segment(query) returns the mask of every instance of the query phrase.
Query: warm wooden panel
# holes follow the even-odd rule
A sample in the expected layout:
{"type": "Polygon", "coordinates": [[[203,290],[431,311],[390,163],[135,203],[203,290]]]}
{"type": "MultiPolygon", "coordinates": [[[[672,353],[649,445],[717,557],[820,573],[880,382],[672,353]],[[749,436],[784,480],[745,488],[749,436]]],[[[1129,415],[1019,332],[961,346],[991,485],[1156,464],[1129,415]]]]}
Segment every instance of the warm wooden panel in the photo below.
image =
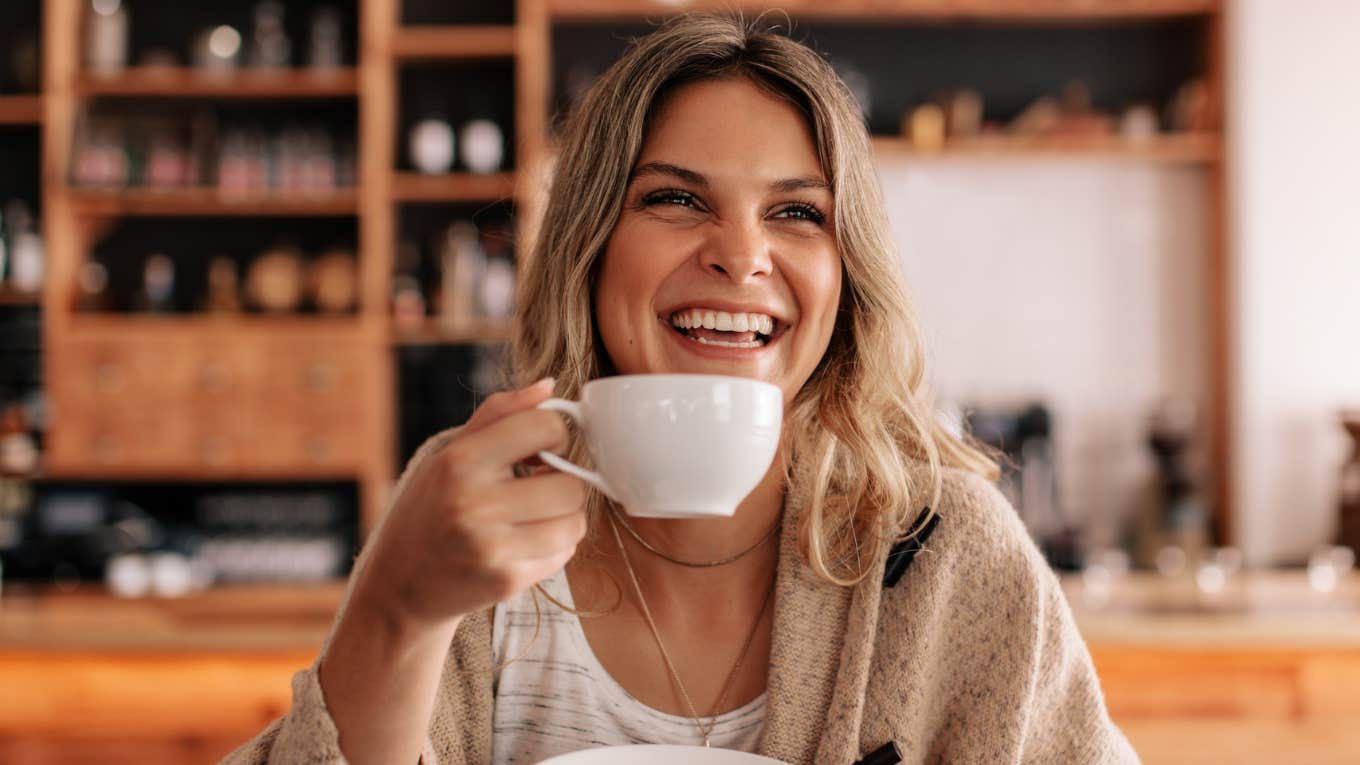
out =
{"type": "Polygon", "coordinates": [[[498,320],[490,319],[470,322],[465,326],[457,328],[446,328],[435,319],[430,319],[424,326],[417,330],[396,330],[391,338],[394,345],[489,345],[509,342],[513,332],[513,323],[509,320],[498,320]]]}
{"type": "Polygon", "coordinates": [[[1235,718],[1201,719],[1145,719],[1123,720],[1115,718],[1146,765],[1281,765],[1297,763],[1312,765],[1352,765],[1360,760],[1360,728],[1351,721],[1338,719],[1302,720],[1260,720],[1246,721],[1235,718]]]}
{"type": "Polygon", "coordinates": [[[0,651],[0,676],[5,678],[5,693],[0,694],[0,739],[20,737],[142,739],[223,738],[257,731],[286,712],[291,703],[291,676],[315,660],[315,652],[245,655],[221,654],[160,655],[82,654],[0,651]]]}
{"type": "Polygon", "coordinates": [[[263,70],[245,69],[227,73],[203,72],[195,69],[163,67],[133,67],[114,77],[81,76],[76,83],[77,93],[88,95],[239,98],[318,98],[351,97],[357,93],[357,73],[351,68],[328,70],[288,69],[263,70]]]}
{"type": "Polygon", "coordinates": [[[169,739],[89,738],[83,739],[36,737],[9,738],[0,737],[0,761],[9,765],[112,765],[213,765],[245,741],[252,732],[243,731],[219,740],[196,737],[169,739]]]}
{"type": "Polygon", "coordinates": [[[516,31],[514,26],[408,26],[400,29],[395,33],[392,43],[392,51],[395,58],[407,60],[431,60],[510,57],[516,54],[516,31]]]}
{"type": "Polygon", "coordinates": [[[394,176],[392,198],[398,201],[463,202],[493,202],[512,198],[515,193],[516,175],[512,172],[482,175],[467,173],[454,173],[442,175],[423,175],[412,173],[401,173],[394,176]]]}
{"type": "Polygon", "coordinates": [[[43,104],[41,96],[34,95],[0,96],[0,125],[20,125],[29,124],[36,125],[41,123],[43,118],[43,104]]]}

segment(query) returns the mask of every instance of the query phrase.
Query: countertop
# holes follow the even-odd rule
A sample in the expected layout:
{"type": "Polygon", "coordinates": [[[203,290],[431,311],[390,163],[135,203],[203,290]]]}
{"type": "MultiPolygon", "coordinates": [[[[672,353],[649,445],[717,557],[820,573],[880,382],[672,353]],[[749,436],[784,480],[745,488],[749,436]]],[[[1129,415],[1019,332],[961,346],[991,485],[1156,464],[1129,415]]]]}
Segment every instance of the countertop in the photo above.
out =
{"type": "MultiPolygon", "coordinates": [[[[69,592],[8,585],[0,598],[0,650],[160,653],[318,651],[342,598],[342,582],[314,586],[219,588],[181,599],[121,599],[95,587],[69,592]]],[[[1063,577],[1063,586],[1083,634],[1092,645],[1205,646],[1360,649],[1360,575],[1351,575],[1331,594],[1313,592],[1303,571],[1248,572],[1230,580],[1221,594],[1202,594],[1191,579],[1170,580],[1153,574],[1131,574],[1112,583],[1107,595],[1087,587],[1080,575],[1063,577]]]]}

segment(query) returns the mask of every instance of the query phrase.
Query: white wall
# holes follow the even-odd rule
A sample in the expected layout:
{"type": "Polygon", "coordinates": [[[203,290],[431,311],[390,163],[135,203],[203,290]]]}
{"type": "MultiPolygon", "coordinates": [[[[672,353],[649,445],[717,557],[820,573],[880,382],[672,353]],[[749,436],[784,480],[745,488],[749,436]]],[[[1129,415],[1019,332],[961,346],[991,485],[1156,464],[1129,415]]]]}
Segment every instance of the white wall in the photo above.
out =
{"type": "Polygon", "coordinates": [[[1162,394],[1201,396],[1206,386],[1204,317],[1206,229],[1203,169],[1092,160],[948,160],[919,162],[886,160],[879,168],[907,278],[927,332],[936,386],[942,396],[970,405],[1043,398],[1054,409],[1061,498],[1074,517],[1091,520],[1098,536],[1109,543],[1120,521],[1127,518],[1153,470],[1144,441],[1146,412],[1162,394]]]}
{"type": "Polygon", "coordinates": [[[1234,488],[1240,515],[1240,538],[1251,559],[1261,562],[1296,562],[1334,531],[1338,466],[1344,458],[1346,440],[1335,420],[1341,405],[1360,406],[1360,3],[1355,0],[1237,0],[1230,18],[1230,99],[1234,253],[1238,266],[1234,287],[1238,297],[1236,478],[1234,488]]]}

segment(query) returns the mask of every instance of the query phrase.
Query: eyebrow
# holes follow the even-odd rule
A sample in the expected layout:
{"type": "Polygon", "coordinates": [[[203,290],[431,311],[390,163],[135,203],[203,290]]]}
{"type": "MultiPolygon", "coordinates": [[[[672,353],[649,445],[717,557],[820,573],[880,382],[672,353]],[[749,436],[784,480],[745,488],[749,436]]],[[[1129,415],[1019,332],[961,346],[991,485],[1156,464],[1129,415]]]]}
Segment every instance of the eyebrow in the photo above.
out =
{"type": "MultiPolygon", "coordinates": [[[[630,183],[644,177],[662,175],[674,177],[704,189],[711,188],[708,179],[703,174],[667,162],[653,161],[639,166],[632,173],[629,179],[630,183]]],[[[776,181],[770,184],[770,190],[781,193],[807,189],[830,191],[830,185],[818,176],[802,176],[776,181]]]]}

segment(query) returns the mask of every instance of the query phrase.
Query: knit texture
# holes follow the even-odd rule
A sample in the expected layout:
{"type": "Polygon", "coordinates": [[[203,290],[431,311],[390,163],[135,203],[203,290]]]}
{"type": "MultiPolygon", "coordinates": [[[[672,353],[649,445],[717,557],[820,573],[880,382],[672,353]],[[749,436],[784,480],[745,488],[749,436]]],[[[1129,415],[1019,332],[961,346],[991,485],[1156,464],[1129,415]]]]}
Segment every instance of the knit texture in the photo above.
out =
{"type": "MultiPolygon", "coordinates": [[[[981,477],[953,469],[945,470],[938,528],[898,586],[884,590],[875,575],[850,589],[819,580],[799,556],[796,530],[803,503],[790,496],[781,533],[765,728],[760,753],[796,765],[849,765],[890,740],[898,743],[906,763],[1138,763],[1138,756],[1109,718],[1091,661],[1057,581],[1003,495],[981,477]]],[[[465,618],[451,645],[422,758],[423,765],[483,765],[490,761],[492,693],[491,628],[488,612],[465,618]]],[[[223,761],[227,765],[343,762],[336,728],[327,711],[314,666],[294,677],[292,710],[223,761]]],[[[445,434],[420,449],[412,464],[448,441],[445,434]]],[[[888,551],[883,549],[875,571],[881,571],[888,551]]],[[[925,486],[921,473],[913,476],[915,486],[925,486]]]]}

